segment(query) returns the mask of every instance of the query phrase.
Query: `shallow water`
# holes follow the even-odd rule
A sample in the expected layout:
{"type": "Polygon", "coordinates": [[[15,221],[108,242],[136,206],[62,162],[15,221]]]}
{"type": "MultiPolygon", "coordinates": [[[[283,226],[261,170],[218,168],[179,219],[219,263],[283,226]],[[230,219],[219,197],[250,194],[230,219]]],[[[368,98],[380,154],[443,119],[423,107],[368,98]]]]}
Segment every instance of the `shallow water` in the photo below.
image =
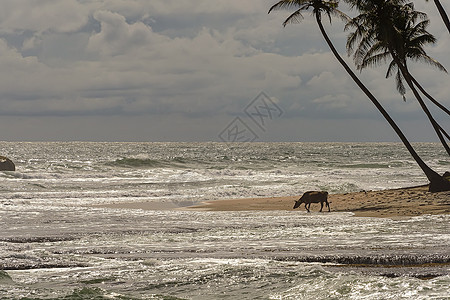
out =
{"type": "MultiPolygon", "coordinates": [[[[355,218],[345,213],[263,212],[201,212],[118,210],[83,208],[60,208],[39,206],[19,207],[12,206],[2,210],[0,227],[8,229],[1,234],[1,259],[4,268],[11,280],[0,280],[0,295],[6,299],[18,299],[24,296],[34,299],[54,299],[82,291],[104,296],[124,296],[137,299],[162,298],[167,296],[189,299],[314,299],[330,297],[336,299],[386,299],[392,297],[396,299],[429,299],[432,295],[445,300],[450,280],[448,245],[450,241],[449,216],[426,216],[397,221],[387,219],[355,218]],[[377,265],[376,269],[358,268],[360,264],[377,265]],[[435,263],[434,267],[417,267],[425,263],[435,263]],[[421,277],[432,278],[425,281],[421,277]],[[342,264],[355,264],[346,267],[342,264]]],[[[79,295],[73,299],[84,299],[79,295]]]]}
{"type": "MultiPolygon", "coordinates": [[[[79,143],[1,143],[6,155],[17,161],[17,172],[0,172],[0,271],[0,299],[450,299],[449,215],[423,216],[402,220],[352,217],[350,213],[306,213],[301,211],[239,212],[199,212],[156,209],[158,204],[167,202],[176,207],[216,198],[299,194],[307,189],[324,189],[340,191],[388,188],[423,183],[423,177],[410,160],[404,158],[401,144],[261,144],[257,147],[227,144],[79,143]],[[155,202],[155,211],[95,208],[91,204],[129,202],[155,202]]],[[[449,166],[449,161],[439,159],[439,146],[432,144],[418,145],[435,168],[441,171],[449,166]]]]}

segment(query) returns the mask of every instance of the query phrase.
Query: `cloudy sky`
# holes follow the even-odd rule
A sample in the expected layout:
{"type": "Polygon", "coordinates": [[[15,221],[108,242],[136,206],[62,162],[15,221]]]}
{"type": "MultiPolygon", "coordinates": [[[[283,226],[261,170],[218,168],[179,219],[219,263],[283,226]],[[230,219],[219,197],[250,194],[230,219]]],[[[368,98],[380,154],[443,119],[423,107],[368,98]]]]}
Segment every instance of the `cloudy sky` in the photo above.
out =
{"type": "MultiPolygon", "coordinates": [[[[332,56],[310,14],[306,14],[303,23],[282,28],[282,22],[289,15],[289,11],[266,12],[275,1],[263,0],[55,0],[2,0],[0,14],[0,140],[51,141],[59,140],[118,141],[217,141],[230,138],[230,133],[252,132],[254,140],[267,141],[398,141],[394,133],[366,97],[358,89],[332,56]]],[[[362,72],[361,78],[391,113],[410,139],[414,141],[437,141],[416,101],[408,94],[406,104],[396,90],[393,82],[384,78],[386,66],[362,72]]],[[[441,21],[432,1],[416,0],[416,8],[428,13],[432,21],[429,29],[439,40],[437,45],[428,48],[428,53],[450,69],[450,36],[441,21]]],[[[425,65],[411,65],[412,71],[427,90],[449,108],[450,76],[425,65]]],[[[343,23],[334,19],[332,26],[325,21],[326,28],[342,55],[346,56],[343,23]]],[[[449,117],[433,109],[443,126],[450,130],[449,117]]],[[[442,0],[446,8],[450,12],[449,4],[442,0]]]]}

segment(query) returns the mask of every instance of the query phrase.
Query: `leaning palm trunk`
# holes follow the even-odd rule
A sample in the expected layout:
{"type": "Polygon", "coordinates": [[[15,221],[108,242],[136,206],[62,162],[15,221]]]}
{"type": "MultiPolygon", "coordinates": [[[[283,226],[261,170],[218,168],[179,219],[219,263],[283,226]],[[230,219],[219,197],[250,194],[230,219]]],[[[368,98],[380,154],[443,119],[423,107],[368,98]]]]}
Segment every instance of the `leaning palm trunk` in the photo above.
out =
{"type": "Polygon", "coordinates": [[[439,0],[434,0],[434,2],[447,28],[450,34],[450,21],[448,16],[445,10],[439,0]]]}
{"type": "MultiPolygon", "coordinates": [[[[441,104],[436,100],[428,93],[426,91],[414,77],[412,75],[411,79],[414,84],[421,92],[424,95],[433,103],[449,115],[450,115],[450,110],[449,110],[444,106],[441,104]]],[[[445,135],[448,140],[450,140],[450,135],[438,124],[440,131],[445,135]]]]}
{"type": "Polygon", "coordinates": [[[448,109],[436,100],[428,93],[424,90],[424,89],[414,77],[411,77],[411,79],[417,88],[432,102],[442,110],[448,114],[449,116],[450,114],[450,110],[448,109]]]}
{"type": "Polygon", "coordinates": [[[443,146],[446,150],[450,157],[450,148],[443,136],[441,132],[443,130],[433,117],[431,113],[418,92],[413,83],[412,77],[413,77],[410,73],[407,68],[406,63],[402,62],[395,53],[394,49],[389,49],[391,55],[401,71],[403,76],[405,79],[408,85],[412,91],[415,97],[418,101],[426,115],[431,123],[443,146]]]}
{"type": "MultiPolygon", "coordinates": [[[[414,77],[410,74],[411,77],[410,78],[412,82],[421,92],[426,97],[434,104],[439,107],[439,108],[445,112],[450,115],[450,111],[444,106],[437,101],[428,93],[425,90],[414,77]]],[[[450,136],[436,121],[436,125],[439,130],[442,134],[446,136],[446,138],[450,140],[450,136]]],[[[444,143],[444,145],[448,145],[446,144],[444,143]]]]}
{"type": "Polygon", "coordinates": [[[368,97],[380,112],[399,137],[411,155],[422,170],[430,182],[429,191],[432,192],[445,191],[450,190],[450,182],[446,180],[427,165],[419,156],[401,130],[375,97],[359,79],[342,58],[335,48],[328,36],[322,24],[320,15],[316,13],[316,20],[320,30],[327,44],[336,58],[359,87],[368,97]]]}
{"type": "Polygon", "coordinates": [[[442,133],[443,131],[446,136],[448,136],[446,132],[444,130],[437,122],[434,118],[415,87],[412,80],[412,76],[409,72],[406,66],[401,66],[402,73],[404,72],[407,74],[403,74],[408,85],[411,89],[414,95],[420,104],[422,108],[426,114],[432,125],[441,143],[447,152],[450,157],[450,148],[443,136],[442,133]]]}

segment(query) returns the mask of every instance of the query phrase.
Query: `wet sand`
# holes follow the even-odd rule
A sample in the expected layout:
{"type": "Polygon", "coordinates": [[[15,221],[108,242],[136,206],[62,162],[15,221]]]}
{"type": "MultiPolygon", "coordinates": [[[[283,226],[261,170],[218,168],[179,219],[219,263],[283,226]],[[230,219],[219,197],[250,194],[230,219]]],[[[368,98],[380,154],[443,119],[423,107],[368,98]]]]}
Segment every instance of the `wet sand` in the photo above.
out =
{"type": "MultiPolygon", "coordinates": [[[[416,216],[426,214],[446,214],[450,213],[450,192],[429,193],[427,186],[415,187],[391,190],[375,191],[366,191],[342,194],[330,194],[328,198],[332,212],[352,212],[359,217],[381,217],[394,218],[416,216]]],[[[191,210],[222,211],[266,210],[292,210],[293,204],[301,195],[288,197],[258,198],[227,200],[208,201],[196,206],[185,208],[191,210]]],[[[311,212],[318,212],[320,209],[320,204],[313,203],[311,206],[311,212]]],[[[305,211],[304,205],[296,209],[305,211]]],[[[328,211],[325,207],[323,211],[328,211]]]]}
{"type": "MultiPolygon", "coordinates": [[[[429,193],[427,186],[416,187],[390,190],[374,191],[366,191],[342,194],[330,194],[328,198],[332,212],[352,212],[358,217],[376,217],[399,218],[429,214],[446,214],[450,213],[450,192],[429,193]]],[[[136,203],[124,203],[103,205],[98,207],[111,208],[153,210],[171,210],[175,209],[182,210],[211,211],[253,211],[276,210],[292,210],[293,204],[301,195],[285,197],[259,198],[220,200],[209,201],[198,204],[188,201],[181,203],[175,203],[171,202],[163,203],[148,202],[136,203]]],[[[313,203],[311,206],[311,212],[318,212],[320,209],[320,204],[313,203]]],[[[304,204],[296,210],[305,211],[304,204]]],[[[328,213],[326,208],[323,209],[328,213]]]]}

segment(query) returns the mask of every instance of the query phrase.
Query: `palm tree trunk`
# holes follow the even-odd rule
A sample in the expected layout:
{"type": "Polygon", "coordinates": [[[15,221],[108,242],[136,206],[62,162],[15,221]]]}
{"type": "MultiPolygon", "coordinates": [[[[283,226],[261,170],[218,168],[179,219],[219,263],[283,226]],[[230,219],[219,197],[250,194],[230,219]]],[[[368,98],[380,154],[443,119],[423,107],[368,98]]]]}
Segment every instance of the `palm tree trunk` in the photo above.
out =
{"type": "Polygon", "coordinates": [[[429,94],[424,90],[424,89],[414,77],[411,78],[413,82],[426,97],[437,106],[442,110],[448,114],[449,116],[450,114],[450,110],[448,109],[436,100],[429,94]]]}
{"type": "Polygon", "coordinates": [[[445,24],[450,34],[450,21],[448,16],[445,10],[439,0],[434,0],[434,2],[445,24]]]}
{"type": "MultiPolygon", "coordinates": [[[[428,93],[425,90],[413,76],[411,76],[411,79],[415,86],[432,102],[437,106],[440,108],[449,115],[450,115],[450,111],[436,100],[428,93]]],[[[441,133],[445,135],[448,140],[450,140],[450,135],[438,124],[437,124],[441,133]]]]}
{"type": "Polygon", "coordinates": [[[443,146],[446,150],[450,157],[450,148],[443,136],[440,129],[444,130],[440,126],[435,120],[428,109],[422,98],[415,87],[411,78],[413,77],[408,70],[406,63],[401,61],[395,53],[396,53],[393,49],[389,49],[392,57],[400,69],[408,85],[411,89],[414,95],[423,109],[432,125],[441,142],[443,146]]]}
{"type": "Polygon", "coordinates": [[[450,182],[446,180],[427,165],[420,157],[414,149],[401,130],[379,102],[359,79],[343,59],[335,48],[328,36],[322,24],[320,14],[316,13],[315,15],[318,26],[327,44],[336,58],[359,87],[368,97],[395,131],[411,155],[422,170],[430,182],[429,190],[434,192],[439,191],[450,190],[450,182]]]}

